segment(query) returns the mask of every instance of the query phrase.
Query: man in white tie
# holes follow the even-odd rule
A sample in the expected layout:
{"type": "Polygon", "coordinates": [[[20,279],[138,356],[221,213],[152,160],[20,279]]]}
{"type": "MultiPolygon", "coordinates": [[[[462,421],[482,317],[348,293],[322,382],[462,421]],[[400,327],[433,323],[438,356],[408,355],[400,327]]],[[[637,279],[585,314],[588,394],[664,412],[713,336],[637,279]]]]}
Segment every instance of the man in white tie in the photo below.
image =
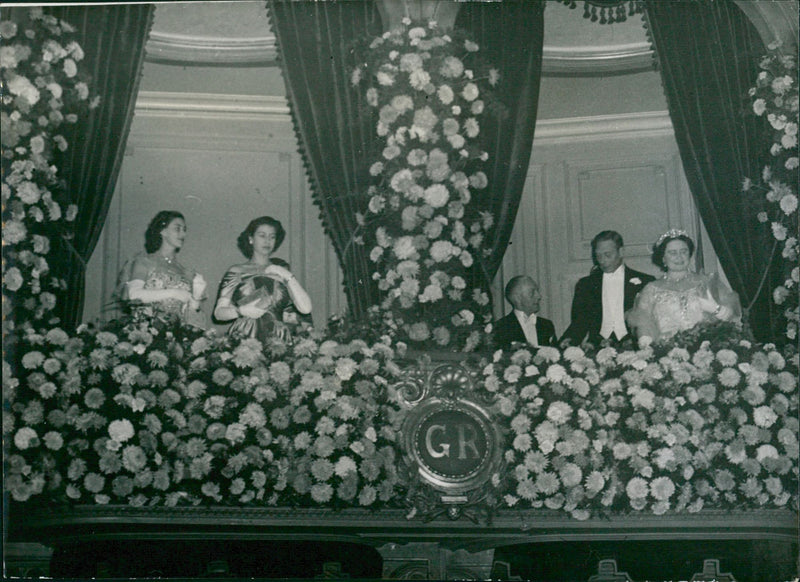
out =
{"type": "Polygon", "coordinates": [[[505,293],[506,298],[513,307],[513,311],[493,324],[493,339],[496,349],[510,349],[514,343],[527,343],[530,347],[549,346],[556,346],[556,337],[554,325],[550,320],[537,315],[540,308],[541,295],[538,283],[528,276],[516,276],[511,279],[506,286],[505,293]]]}
{"type": "Polygon", "coordinates": [[[560,345],[580,345],[586,342],[598,346],[605,340],[615,343],[626,337],[629,331],[625,322],[625,312],[632,308],[635,296],[646,284],[655,278],[651,275],[631,269],[623,263],[623,240],[621,235],[615,231],[607,230],[597,234],[591,242],[593,265],[591,274],[580,279],[576,285],[572,304],[570,325],[560,340],[560,345]]]}

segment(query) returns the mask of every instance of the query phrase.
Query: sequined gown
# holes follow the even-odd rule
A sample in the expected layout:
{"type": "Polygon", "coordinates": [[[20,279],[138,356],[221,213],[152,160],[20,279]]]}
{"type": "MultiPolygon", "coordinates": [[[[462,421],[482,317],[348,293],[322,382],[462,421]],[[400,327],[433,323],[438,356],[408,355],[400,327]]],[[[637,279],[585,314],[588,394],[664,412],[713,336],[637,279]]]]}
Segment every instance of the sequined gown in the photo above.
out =
{"type": "Polygon", "coordinates": [[[741,319],[741,308],[736,294],[719,281],[716,275],[692,274],[679,284],[673,284],[663,278],[650,283],[638,294],[634,307],[628,315],[628,320],[637,330],[639,337],[647,335],[656,340],[665,340],[679,332],[692,329],[702,322],[714,320],[714,315],[701,309],[701,300],[707,297],[709,293],[719,305],[727,307],[730,311],[727,320],[736,321],[741,319]]]}

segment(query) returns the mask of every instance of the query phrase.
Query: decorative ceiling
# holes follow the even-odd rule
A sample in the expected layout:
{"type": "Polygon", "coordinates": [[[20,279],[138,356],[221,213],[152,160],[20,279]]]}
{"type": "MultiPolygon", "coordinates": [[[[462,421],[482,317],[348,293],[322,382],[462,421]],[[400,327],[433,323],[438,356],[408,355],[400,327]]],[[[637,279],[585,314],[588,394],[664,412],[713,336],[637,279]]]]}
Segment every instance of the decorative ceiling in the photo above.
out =
{"type": "MultiPolygon", "coordinates": [[[[219,64],[234,65],[272,64],[276,59],[275,38],[271,31],[264,1],[235,0],[231,1],[159,3],[156,8],[153,27],[147,46],[147,59],[157,62],[183,64],[219,64]]],[[[549,0],[545,12],[545,31],[543,63],[544,74],[606,74],[616,72],[630,72],[652,67],[652,53],[640,15],[630,16],[626,21],[600,25],[582,17],[582,9],[574,10],[556,0],[549,0]]]]}

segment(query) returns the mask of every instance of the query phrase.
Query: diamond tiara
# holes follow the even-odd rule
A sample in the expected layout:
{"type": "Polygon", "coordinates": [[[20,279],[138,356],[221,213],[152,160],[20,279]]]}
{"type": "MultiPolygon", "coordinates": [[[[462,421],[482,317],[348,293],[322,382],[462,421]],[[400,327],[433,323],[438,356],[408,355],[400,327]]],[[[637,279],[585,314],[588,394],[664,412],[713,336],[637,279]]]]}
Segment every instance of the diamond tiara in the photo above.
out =
{"type": "Polygon", "coordinates": [[[666,239],[676,238],[680,236],[684,236],[689,237],[688,233],[681,229],[670,229],[659,237],[655,245],[657,248],[666,239]]]}

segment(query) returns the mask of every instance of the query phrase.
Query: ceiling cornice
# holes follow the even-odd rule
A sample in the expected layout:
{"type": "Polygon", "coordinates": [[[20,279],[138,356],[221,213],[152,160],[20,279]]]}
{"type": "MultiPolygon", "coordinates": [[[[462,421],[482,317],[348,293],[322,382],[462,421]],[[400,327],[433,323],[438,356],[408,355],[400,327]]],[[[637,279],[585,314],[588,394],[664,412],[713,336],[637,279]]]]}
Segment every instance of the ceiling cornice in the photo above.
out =
{"type": "Polygon", "coordinates": [[[262,37],[237,39],[227,37],[222,38],[182,35],[152,31],[146,45],[146,59],[151,61],[181,64],[222,64],[233,65],[242,64],[246,65],[257,64],[269,65],[275,63],[277,56],[275,35],[262,37]]]}
{"type": "MultiPolygon", "coordinates": [[[[147,59],[154,62],[181,64],[212,65],[275,65],[277,57],[277,46],[275,35],[243,39],[180,35],[153,31],[146,46],[147,59]]],[[[548,74],[582,74],[620,72],[646,69],[652,67],[653,52],[648,42],[615,46],[605,45],[598,47],[583,46],[577,47],[543,47],[543,73],[548,74]]]]}
{"type": "Polygon", "coordinates": [[[648,42],[614,46],[610,45],[604,45],[600,47],[549,47],[545,45],[543,49],[543,73],[548,74],[596,74],[616,72],[630,72],[652,68],[654,55],[652,48],[648,42]]]}

